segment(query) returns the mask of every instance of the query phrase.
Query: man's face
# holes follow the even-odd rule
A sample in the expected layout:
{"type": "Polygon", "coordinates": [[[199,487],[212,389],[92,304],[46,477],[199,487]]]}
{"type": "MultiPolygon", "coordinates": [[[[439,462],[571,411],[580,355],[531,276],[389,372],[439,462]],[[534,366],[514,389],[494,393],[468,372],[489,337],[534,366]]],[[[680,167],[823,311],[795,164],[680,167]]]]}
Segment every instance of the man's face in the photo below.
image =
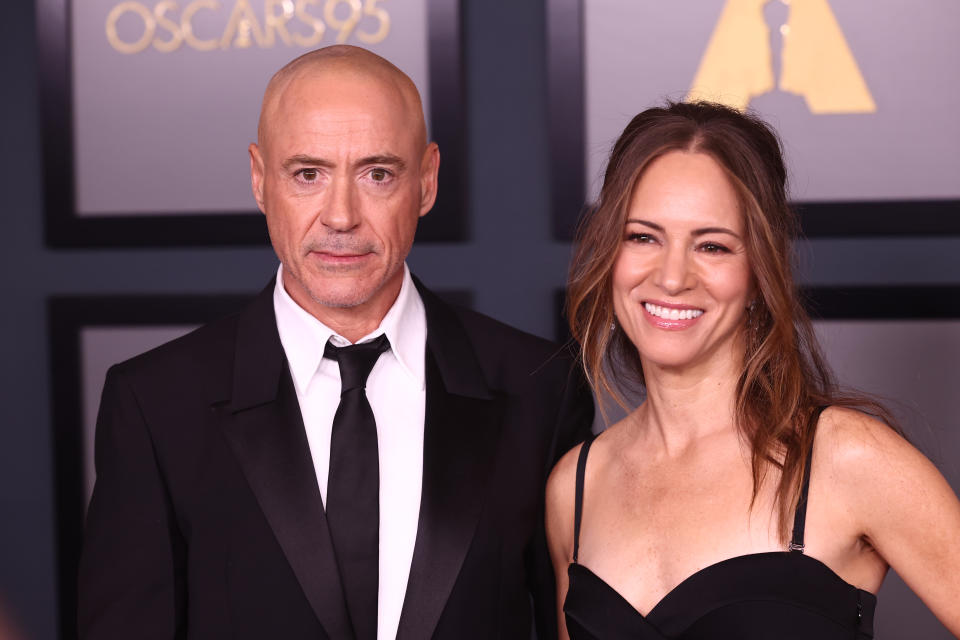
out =
{"type": "Polygon", "coordinates": [[[266,218],[273,246],[284,267],[284,286],[296,302],[321,319],[335,309],[349,308],[363,319],[378,322],[396,299],[402,280],[402,265],[412,245],[418,219],[429,211],[435,198],[439,156],[435,145],[425,145],[419,107],[393,83],[354,72],[325,70],[305,73],[292,80],[266,114],[260,144],[250,146],[252,184],[255,197],[266,218]]]}

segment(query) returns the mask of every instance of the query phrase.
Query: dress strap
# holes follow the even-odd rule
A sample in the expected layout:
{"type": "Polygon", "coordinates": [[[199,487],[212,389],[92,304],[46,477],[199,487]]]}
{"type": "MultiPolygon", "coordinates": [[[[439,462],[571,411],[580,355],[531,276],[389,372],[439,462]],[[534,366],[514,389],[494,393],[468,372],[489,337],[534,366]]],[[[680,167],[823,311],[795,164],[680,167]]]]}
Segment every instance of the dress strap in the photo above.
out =
{"type": "Polygon", "coordinates": [[[585,470],[588,452],[594,438],[591,434],[583,443],[580,450],[577,465],[576,473],[575,496],[574,531],[574,539],[572,559],[574,563],[578,563],[579,541],[582,517],[582,512],[583,494],[585,478],[585,470]]]}
{"type": "Polygon", "coordinates": [[[792,536],[789,546],[789,551],[803,553],[805,548],[804,538],[805,534],[805,522],[813,454],[813,444],[816,426],[822,413],[826,406],[820,406],[815,409],[810,418],[811,443],[807,455],[803,474],[800,494],[795,512],[792,536]]]}

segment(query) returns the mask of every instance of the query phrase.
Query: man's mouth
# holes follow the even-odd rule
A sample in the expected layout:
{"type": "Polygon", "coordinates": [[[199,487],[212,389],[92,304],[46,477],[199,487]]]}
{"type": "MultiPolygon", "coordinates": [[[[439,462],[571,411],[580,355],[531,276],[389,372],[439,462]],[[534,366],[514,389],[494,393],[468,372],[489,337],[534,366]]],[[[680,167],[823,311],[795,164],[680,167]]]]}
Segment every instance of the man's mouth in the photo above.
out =
{"type": "Polygon", "coordinates": [[[362,253],[337,251],[333,252],[320,250],[311,252],[314,257],[322,264],[325,264],[331,267],[347,267],[353,265],[360,265],[374,254],[371,252],[360,252],[362,253]]]}
{"type": "Polygon", "coordinates": [[[362,257],[369,254],[369,252],[356,253],[352,252],[336,252],[322,251],[318,251],[314,252],[324,257],[335,258],[355,258],[362,257]]]}

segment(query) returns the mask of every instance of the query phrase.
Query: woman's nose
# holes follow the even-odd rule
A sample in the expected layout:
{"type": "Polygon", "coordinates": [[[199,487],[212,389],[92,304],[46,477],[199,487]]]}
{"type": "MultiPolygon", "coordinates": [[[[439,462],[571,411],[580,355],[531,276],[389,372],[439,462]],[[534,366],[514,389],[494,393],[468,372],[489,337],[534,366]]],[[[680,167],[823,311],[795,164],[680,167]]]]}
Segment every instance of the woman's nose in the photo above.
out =
{"type": "Polygon", "coordinates": [[[676,295],[693,287],[696,281],[695,274],[690,263],[691,257],[686,248],[668,246],[662,251],[660,264],[658,266],[655,283],[668,295],[676,295]]]}

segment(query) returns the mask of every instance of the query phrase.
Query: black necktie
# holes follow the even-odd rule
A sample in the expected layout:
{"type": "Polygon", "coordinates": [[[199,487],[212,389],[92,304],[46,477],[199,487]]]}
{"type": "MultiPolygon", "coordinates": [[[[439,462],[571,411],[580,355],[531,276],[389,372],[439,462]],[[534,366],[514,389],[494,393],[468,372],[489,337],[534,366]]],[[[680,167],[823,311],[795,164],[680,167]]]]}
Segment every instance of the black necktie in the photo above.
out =
{"type": "Polygon", "coordinates": [[[379,514],[379,461],[376,422],[365,392],[366,381],[380,354],[391,347],[384,334],[372,341],[343,347],[327,344],[324,356],[338,361],[341,378],[341,396],[332,427],[326,513],[356,640],[375,640],[377,635],[379,514]]]}

